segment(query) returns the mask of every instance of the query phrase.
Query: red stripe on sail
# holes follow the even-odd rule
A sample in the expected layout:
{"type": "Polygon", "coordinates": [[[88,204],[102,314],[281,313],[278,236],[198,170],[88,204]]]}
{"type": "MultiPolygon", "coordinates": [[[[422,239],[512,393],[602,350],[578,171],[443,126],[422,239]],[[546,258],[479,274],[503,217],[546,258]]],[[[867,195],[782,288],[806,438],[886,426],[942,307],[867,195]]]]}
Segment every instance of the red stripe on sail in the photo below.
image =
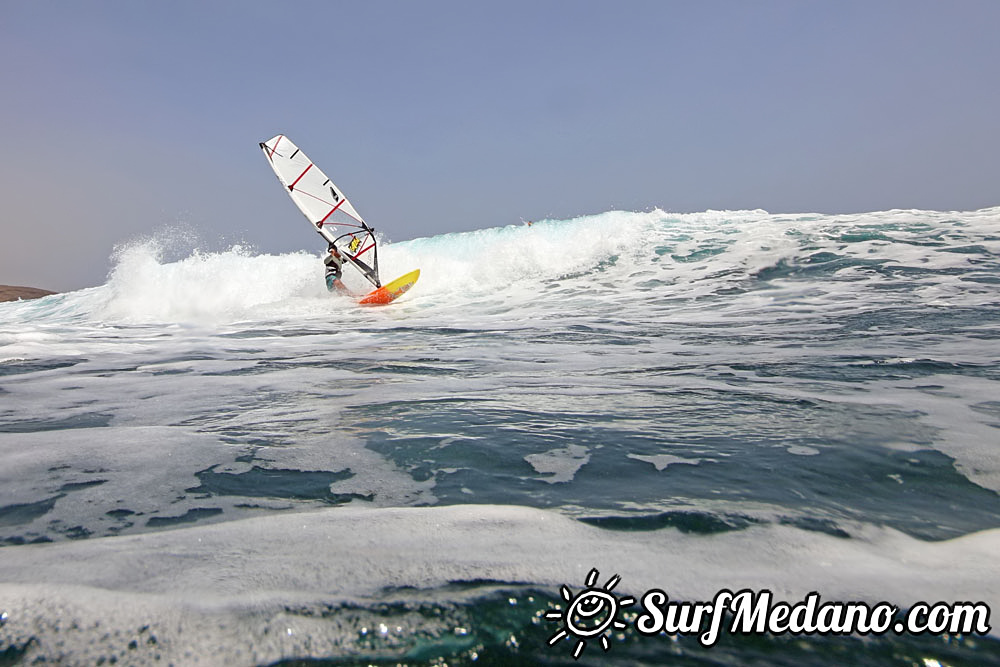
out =
{"type": "Polygon", "coordinates": [[[269,148],[269,156],[268,154],[269,159],[273,159],[273,156],[276,151],[278,145],[283,137],[283,135],[279,135],[277,138],[273,147],[269,148]]]}
{"type": "Polygon", "coordinates": [[[295,186],[308,171],[312,168],[313,164],[311,162],[306,168],[293,183],[289,186],[289,190],[293,190],[295,186]]]}
{"type": "Polygon", "coordinates": [[[362,254],[366,252],[370,249],[375,246],[374,242],[356,254],[352,257],[352,259],[356,259],[362,254]]]}
{"type": "Polygon", "coordinates": [[[337,205],[333,207],[323,219],[318,222],[321,226],[341,205],[345,200],[343,197],[337,205]]]}

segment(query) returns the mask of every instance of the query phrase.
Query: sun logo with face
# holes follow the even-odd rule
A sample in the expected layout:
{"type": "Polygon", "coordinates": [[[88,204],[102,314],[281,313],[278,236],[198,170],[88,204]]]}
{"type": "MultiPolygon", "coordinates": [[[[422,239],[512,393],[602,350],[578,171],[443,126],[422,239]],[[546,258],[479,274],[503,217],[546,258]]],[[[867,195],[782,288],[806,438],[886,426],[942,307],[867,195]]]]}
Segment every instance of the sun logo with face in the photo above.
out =
{"type": "Polygon", "coordinates": [[[612,576],[602,588],[596,587],[600,572],[595,568],[589,572],[585,582],[586,587],[575,596],[567,586],[563,585],[560,592],[567,605],[565,612],[558,610],[550,610],[544,615],[547,620],[559,620],[564,626],[549,639],[548,644],[553,645],[567,637],[575,637],[577,641],[572,654],[574,659],[578,659],[590,638],[599,637],[602,648],[606,653],[610,647],[608,636],[612,630],[624,630],[627,626],[617,619],[618,607],[632,605],[636,600],[631,597],[618,598],[611,592],[621,579],[617,574],[612,576]]]}

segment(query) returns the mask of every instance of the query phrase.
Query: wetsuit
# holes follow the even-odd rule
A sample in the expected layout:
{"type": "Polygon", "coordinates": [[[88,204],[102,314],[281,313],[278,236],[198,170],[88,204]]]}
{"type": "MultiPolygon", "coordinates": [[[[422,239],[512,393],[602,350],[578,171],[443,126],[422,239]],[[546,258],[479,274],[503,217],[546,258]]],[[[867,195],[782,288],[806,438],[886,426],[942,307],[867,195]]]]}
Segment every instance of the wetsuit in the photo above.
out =
{"type": "Polygon", "coordinates": [[[343,290],[343,285],[340,281],[343,273],[343,258],[329,252],[323,261],[326,266],[325,277],[328,290],[332,291],[335,289],[343,290]]]}

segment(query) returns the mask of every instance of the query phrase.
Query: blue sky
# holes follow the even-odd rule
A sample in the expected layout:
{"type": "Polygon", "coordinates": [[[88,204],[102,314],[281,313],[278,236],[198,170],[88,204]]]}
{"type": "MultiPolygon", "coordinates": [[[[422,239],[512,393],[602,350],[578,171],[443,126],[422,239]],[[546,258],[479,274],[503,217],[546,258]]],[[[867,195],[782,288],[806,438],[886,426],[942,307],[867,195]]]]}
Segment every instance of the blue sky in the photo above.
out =
{"type": "Polygon", "coordinates": [[[1000,204],[1000,3],[993,0],[781,0],[417,2],[89,1],[0,0],[0,108],[7,159],[0,168],[0,282],[65,290],[104,283],[114,245],[181,226],[196,233],[203,248],[219,249],[240,241],[269,254],[322,247],[278,184],[256,145],[278,133],[287,134],[336,181],[370,223],[394,241],[549,217],[566,218],[613,209],[686,211],[761,208],[774,212],[854,212],[900,208],[967,210],[1000,204]]]}

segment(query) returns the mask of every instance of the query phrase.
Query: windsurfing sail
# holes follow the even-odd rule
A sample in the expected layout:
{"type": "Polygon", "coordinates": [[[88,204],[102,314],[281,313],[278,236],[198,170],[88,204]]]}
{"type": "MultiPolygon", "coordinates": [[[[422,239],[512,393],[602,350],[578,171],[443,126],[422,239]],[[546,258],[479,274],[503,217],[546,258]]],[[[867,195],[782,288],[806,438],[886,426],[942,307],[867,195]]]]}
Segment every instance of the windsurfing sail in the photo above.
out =
{"type": "Polygon", "coordinates": [[[259,144],[275,173],[293,201],[317,231],[327,242],[335,244],[340,252],[371,282],[377,287],[381,287],[378,274],[377,245],[373,230],[358,213],[340,189],[290,140],[283,135],[278,135],[267,141],[259,144]]]}

